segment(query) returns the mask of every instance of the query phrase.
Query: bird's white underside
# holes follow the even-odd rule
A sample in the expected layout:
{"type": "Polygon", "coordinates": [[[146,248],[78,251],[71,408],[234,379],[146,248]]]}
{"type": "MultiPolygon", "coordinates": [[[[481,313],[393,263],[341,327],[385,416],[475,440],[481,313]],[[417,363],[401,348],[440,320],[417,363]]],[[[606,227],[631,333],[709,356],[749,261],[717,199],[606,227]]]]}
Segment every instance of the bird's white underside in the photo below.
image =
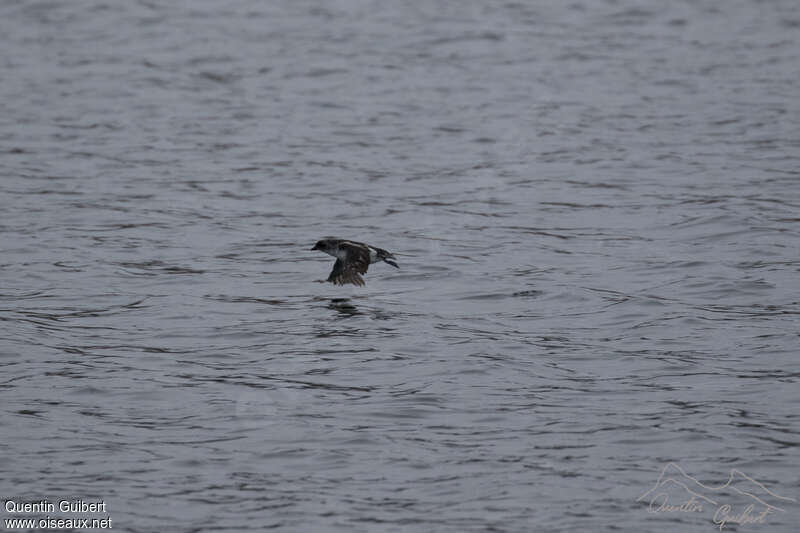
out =
{"type": "MultiPolygon", "coordinates": [[[[343,249],[337,248],[332,251],[325,250],[325,252],[332,256],[345,262],[348,253],[343,249]]],[[[378,260],[377,256],[377,252],[371,248],[369,248],[370,254],[370,263],[376,263],[378,260]]]]}

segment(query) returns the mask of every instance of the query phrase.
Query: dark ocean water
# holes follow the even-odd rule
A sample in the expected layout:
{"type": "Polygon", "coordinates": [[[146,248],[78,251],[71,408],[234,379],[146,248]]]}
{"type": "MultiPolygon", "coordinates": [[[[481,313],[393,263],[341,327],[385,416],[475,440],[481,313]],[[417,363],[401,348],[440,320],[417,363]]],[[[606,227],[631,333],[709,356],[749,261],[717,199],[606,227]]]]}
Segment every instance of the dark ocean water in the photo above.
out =
{"type": "MultiPolygon", "coordinates": [[[[124,531],[294,531],[347,532],[714,531],[718,506],[770,508],[764,523],[725,526],[722,531],[795,532],[800,520],[800,319],[800,4],[794,1],[668,2],[645,1],[523,2],[104,2],[89,0],[64,2],[4,1],[0,13],[0,498],[15,501],[104,500],[113,528],[124,531]],[[333,259],[308,249],[325,234],[361,240],[396,252],[402,270],[374,264],[363,288],[325,284],[333,259]],[[703,511],[648,513],[649,491],[670,461],[706,485],[703,511]],[[732,488],[715,491],[735,469],[732,488]]],[[[2,509],[2,518],[78,515],[61,513],[19,514],[2,509]]],[[[689,499],[679,488],[670,504],[689,499]]]]}

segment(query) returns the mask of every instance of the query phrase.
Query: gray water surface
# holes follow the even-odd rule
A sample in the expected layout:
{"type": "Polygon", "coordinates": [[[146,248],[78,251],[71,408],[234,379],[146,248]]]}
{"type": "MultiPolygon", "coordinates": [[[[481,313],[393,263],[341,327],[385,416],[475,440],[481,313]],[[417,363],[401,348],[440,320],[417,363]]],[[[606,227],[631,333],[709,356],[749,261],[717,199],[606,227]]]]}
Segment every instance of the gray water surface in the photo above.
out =
{"type": "Polygon", "coordinates": [[[17,501],[104,500],[116,531],[302,531],[341,532],[718,531],[712,511],[652,513],[640,498],[670,461],[707,485],[721,485],[736,468],[784,499],[764,524],[728,525],[723,531],[797,532],[800,491],[800,341],[800,6],[793,0],[709,2],[604,1],[580,2],[102,2],[6,1],[0,13],[0,498],[17,501]],[[396,252],[401,269],[373,264],[364,288],[326,284],[333,258],[308,249],[326,234],[364,241],[396,252]]]}

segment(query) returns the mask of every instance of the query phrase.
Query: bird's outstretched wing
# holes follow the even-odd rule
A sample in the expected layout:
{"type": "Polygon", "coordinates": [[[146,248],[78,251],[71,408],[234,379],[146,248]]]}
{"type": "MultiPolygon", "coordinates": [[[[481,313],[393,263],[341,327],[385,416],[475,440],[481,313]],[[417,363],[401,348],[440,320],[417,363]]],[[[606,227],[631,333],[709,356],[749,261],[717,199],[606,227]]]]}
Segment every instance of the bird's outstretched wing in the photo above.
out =
{"type": "Polygon", "coordinates": [[[340,249],[344,249],[346,252],[344,270],[351,269],[360,274],[365,274],[367,271],[370,264],[370,249],[365,245],[358,243],[351,243],[346,241],[340,244],[340,249]]]}
{"type": "Polygon", "coordinates": [[[360,274],[366,272],[366,266],[360,273],[357,264],[350,261],[342,261],[341,259],[337,259],[327,281],[340,285],[351,283],[357,286],[363,286],[366,284],[360,274]]]}

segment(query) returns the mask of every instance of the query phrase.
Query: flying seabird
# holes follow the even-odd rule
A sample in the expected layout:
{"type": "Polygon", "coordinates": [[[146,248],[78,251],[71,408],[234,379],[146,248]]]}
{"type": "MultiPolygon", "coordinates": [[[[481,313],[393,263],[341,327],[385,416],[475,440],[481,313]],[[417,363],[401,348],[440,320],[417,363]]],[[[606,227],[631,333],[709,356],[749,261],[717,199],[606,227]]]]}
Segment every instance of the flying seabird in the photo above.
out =
{"type": "Polygon", "coordinates": [[[337,258],[327,281],[335,284],[342,285],[349,283],[359,286],[366,285],[360,274],[365,274],[370,264],[383,261],[399,269],[397,263],[391,260],[396,257],[386,250],[358,242],[333,238],[327,238],[318,241],[311,250],[319,250],[337,258]]]}

